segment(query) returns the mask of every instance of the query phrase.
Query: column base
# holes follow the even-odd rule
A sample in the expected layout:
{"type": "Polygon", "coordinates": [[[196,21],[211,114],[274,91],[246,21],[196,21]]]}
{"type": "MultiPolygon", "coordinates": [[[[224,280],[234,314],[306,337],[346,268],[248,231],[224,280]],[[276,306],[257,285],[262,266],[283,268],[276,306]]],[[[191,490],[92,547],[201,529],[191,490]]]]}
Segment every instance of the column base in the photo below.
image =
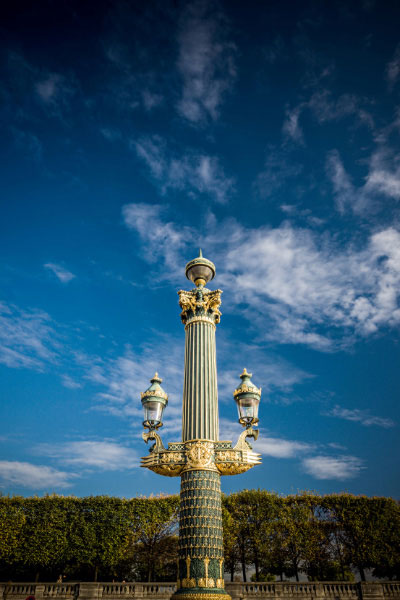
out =
{"type": "Polygon", "coordinates": [[[171,600],[232,600],[230,595],[225,592],[225,590],[221,590],[221,593],[217,593],[213,591],[208,592],[204,590],[200,592],[192,591],[194,592],[190,592],[186,591],[177,592],[171,596],[171,600]]]}

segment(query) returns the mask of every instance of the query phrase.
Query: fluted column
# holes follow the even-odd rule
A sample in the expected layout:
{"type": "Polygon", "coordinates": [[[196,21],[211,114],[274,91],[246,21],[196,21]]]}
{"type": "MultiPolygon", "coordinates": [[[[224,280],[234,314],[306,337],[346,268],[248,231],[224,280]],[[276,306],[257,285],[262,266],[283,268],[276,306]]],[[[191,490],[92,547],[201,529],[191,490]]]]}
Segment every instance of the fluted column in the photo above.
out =
{"type": "Polygon", "coordinates": [[[223,534],[222,521],[220,475],[215,463],[215,443],[218,439],[219,431],[215,331],[220,318],[220,290],[210,291],[200,285],[192,291],[180,291],[181,318],[185,326],[185,362],[182,421],[182,440],[185,445],[188,461],[181,474],[179,538],[178,588],[174,600],[230,600],[224,588],[223,534]]]}
{"type": "Polygon", "coordinates": [[[208,317],[201,320],[195,319],[188,321],[185,327],[186,334],[185,347],[185,368],[183,398],[182,441],[198,439],[218,441],[218,433],[219,429],[216,360],[215,333],[215,325],[208,317]]]}

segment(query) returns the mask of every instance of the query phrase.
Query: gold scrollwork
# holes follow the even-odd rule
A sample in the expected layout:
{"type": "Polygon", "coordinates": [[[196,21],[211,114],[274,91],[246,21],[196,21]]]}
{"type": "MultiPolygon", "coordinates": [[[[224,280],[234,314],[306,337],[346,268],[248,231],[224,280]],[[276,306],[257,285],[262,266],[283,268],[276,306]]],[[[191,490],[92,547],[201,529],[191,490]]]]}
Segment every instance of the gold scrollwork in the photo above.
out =
{"type": "Polygon", "coordinates": [[[181,317],[182,321],[185,325],[191,312],[194,318],[203,316],[212,318],[214,323],[219,323],[221,314],[219,307],[221,303],[221,290],[210,291],[203,288],[200,294],[197,289],[189,291],[181,290],[178,291],[180,308],[182,308],[181,317]],[[204,312],[204,315],[198,313],[204,312]]]}
{"type": "Polygon", "coordinates": [[[215,584],[214,579],[208,577],[208,570],[210,559],[207,557],[204,558],[205,577],[198,580],[198,585],[199,587],[212,588],[216,587],[215,584]]]}
{"type": "Polygon", "coordinates": [[[235,390],[233,394],[234,398],[235,397],[240,394],[245,393],[249,393],[261,395],[262,389],[255,386],[250,387],[245,384],[242,384],[240,388],[236,389],[235,390]]]}
{"type": "Polygon", "coordinates": [[[187,468],[199,468],[210,467],[213,459],[213,442],[196,441],[196,442],[190,445],[187,450],[187,468]]]}
{"type": "Polygon", "coordinates": [[[154,396],[168,400],[168,394],[163,391],[159,389],[155,389],[157,390],[148,390],[144,392],[141,393],[141,399],[154,396]]]}
{"type": "Polygon", "coordinates": [[[181,600],[231,600],[231,596],[227,594],[217,593],[200,593],[196,592],[192,593],[188,592],[189,593],[179,593],[179,595],[174,594],[170,599],[181,600]]]}
{"type": "Polygon", "coordinates": [[[192,588],[196,587],[196,580],[193,578],[184,578],[182,581],[182,587],[185,588],[192,588]]]}

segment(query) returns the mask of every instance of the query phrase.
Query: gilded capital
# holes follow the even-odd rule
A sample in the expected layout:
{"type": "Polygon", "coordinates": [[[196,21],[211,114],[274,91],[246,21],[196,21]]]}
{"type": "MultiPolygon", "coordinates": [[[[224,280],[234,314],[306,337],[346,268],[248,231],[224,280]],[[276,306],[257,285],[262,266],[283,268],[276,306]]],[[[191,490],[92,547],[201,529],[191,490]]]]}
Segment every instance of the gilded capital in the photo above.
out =
{"type": "Polygon", "coordinates": [[[179,304],[182,310],[181,315],[181,320],[185,325],[193,319],[204,318],[204,320],[209,320],[211,323],[216,324],[220,322],[221,313],[219,309],[221,302],[221,297],[222,291],[218,290],[212,291],[208,290],[202,286],[198,286],[197,288],[190,291],[180,290],[178,291],[179,299],[179,304]]]}

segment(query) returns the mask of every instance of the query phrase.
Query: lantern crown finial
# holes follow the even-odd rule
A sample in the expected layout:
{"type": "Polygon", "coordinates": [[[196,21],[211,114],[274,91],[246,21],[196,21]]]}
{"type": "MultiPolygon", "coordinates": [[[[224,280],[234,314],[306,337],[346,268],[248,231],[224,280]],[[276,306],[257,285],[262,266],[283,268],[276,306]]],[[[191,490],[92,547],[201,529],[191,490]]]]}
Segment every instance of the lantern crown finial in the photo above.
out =
{"type": "Polygon", "coordinates": [[[158,372],[156,371],[154,376],[153,377],[150,381],[152,383],[157,383],[161,384],[163,379],[158,376],[158,372]]]}
{"type": "Polygon", "coordinates": [[[246,378],[251,379],[252,375],[252,373],[248,373],[246,368],[244,367],[243,371],[240,375],[239,377],[243,380],[246,378]]]}

